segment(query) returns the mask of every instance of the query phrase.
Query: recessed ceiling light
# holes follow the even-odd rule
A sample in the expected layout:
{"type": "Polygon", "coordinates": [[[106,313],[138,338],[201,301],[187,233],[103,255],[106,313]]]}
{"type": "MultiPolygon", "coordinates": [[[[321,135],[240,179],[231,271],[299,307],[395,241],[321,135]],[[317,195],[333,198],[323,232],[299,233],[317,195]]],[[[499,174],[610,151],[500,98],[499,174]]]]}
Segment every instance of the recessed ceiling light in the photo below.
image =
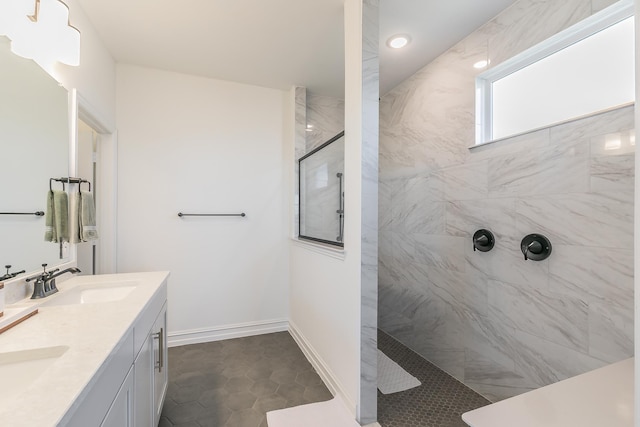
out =
{"type": "Polygon", "coordinates": [[[410,39],[411,38],[407,35],[402,34],[400,35],[395,35],[391,37],[387,40],[387,45],[392,48],[397,49],[403,48],[404,47],[409,43],[410,39]]]}
{"type": "Polygon", "coordinates": [[[486,60],[482,60],[473,64],[473,67],[477,69],[481,69],[486,67],[489,63],[491,61],[486,60]]]}
{"type": "Polygon", "coordinates": [[[308,132],[314,131],[313,130],[313,125],[309,124],[307,124],[306,127],[305,131],[306,130],[308,132]]]}

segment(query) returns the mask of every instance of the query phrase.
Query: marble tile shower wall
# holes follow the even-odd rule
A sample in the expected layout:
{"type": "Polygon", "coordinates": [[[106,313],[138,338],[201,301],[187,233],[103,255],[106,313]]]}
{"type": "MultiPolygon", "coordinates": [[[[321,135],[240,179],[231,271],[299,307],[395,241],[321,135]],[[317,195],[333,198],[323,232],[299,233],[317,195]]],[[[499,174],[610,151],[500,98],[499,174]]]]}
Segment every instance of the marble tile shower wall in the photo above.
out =
{"type": "Polygon", "coordinates": [[[331,97],[315,95],[310,93],[307,98],[306,124],[312,126],[306,133],[306,148],[308,152],[322,144],[344,130],[344,117],[345,113],[344,100],[331,97]]]}
{"type": "Polygon", "coordinates": [[[474,62],[489,57],[494,65],[613,3],[600,0],[521,0],[383,97],[380,108],[379,285],[379,327],[494,402],[563,379],[633,355],[633,208],[635,139],[633,106],[622,108],[469,150],[474,142],[474,62]],[[540,262],[524,261],[519,245],[523,236],[530,233],[544,233],[553,243],[552,257],[540,262]],[[490,228],[498,239],[492,252],[473,252],[471,236],[477,228],[490,228]]]}

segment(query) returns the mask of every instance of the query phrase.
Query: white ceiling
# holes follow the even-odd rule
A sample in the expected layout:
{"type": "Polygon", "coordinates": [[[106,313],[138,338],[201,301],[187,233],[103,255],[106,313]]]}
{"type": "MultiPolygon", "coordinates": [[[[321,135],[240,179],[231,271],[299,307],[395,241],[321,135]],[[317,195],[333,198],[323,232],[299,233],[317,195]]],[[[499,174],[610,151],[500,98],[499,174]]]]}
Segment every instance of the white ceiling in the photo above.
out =
{"type": "MultiPolygon", "coordinates": [[[[287,89],[294,85],[307,87],[312,93],[343,98],[344,66],[343,49],[343,0],[77,0],[87,15],[116,61],[126,63],[280,89],[287,89]]],[[[380,21],[380,79],[381,93],[385,93],[515,1],[513,0],[381,0],[380,21]],[[412,41],[405,49],[391,51],[385,44],[388,37],[397,33],[410,33],[412,41]]]]}

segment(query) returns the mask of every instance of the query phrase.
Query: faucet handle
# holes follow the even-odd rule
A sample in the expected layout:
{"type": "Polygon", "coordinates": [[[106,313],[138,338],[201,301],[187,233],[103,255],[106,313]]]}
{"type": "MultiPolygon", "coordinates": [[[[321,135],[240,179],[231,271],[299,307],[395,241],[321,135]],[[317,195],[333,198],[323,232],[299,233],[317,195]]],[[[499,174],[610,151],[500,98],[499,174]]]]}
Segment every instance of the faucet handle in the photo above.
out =
{"type": "Polygon", "coordinates": [[[48,279],[46,278],[53,272],[48,272],[46,271],[47,263],[40,264],[43,268],[43,272],[25,279],[26,282],[29,282],[35,279],[37,279],[41,281],[48,279]]]}

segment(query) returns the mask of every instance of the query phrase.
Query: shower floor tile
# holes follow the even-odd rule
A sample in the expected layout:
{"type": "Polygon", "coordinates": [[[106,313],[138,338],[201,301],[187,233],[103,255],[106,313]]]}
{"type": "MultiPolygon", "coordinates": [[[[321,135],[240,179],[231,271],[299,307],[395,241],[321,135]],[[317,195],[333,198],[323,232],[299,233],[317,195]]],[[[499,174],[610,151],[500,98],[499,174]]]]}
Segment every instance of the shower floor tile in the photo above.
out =
{"type": "Polygon", "coordinates": [[[378,334],[378,348],[401,367],[421,381],[421,385],[412,389],[397,393],[385,395],[378,390],[378,422],[383,427],[468,427],[461,419],[462,413],[490,404],[490,402],[414,352],[379,329],[378,334]]]}

